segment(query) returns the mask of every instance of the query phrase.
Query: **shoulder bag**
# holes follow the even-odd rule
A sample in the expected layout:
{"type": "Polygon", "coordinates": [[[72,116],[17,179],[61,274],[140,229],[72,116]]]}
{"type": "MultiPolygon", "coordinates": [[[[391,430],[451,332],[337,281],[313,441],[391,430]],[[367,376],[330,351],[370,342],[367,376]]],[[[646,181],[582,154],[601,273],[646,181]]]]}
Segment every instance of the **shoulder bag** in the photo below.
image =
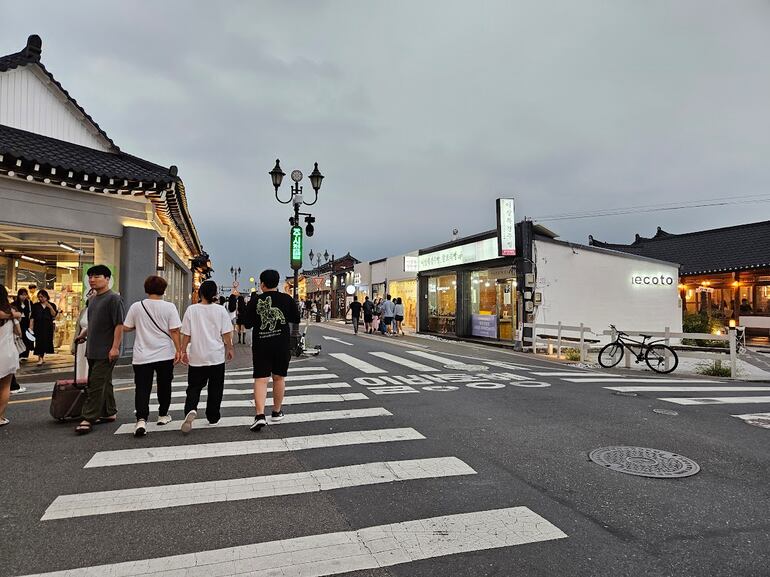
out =
{"type": "Polygon", "coordinates": [[[173,339],[169,333],[161,328],[149,312],[145,305],[143,301],[140,301],[140,303],[145,312],[157,329],[167,336],[173,341],[173,339]]]}

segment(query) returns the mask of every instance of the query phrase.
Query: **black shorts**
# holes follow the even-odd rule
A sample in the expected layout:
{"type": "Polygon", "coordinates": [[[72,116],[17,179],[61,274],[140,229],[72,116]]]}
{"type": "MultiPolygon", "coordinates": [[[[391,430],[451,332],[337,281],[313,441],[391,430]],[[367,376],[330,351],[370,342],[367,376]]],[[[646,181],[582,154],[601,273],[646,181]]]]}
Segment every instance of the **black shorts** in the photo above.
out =
{"type": "Polygon", "coordinates": [[[397,315],[396,314],[395,319],[398,322],[402,322],[404,318],[403,316],[397,315]]]}
{"type": "Polygon", "coordinates": [[[364,322],[367,323],[371,323],[373,319],[373,315],[370,315],[364,314],[364,322]]]}
{"type": "Polygon", "coordinates": [[[253,378],[266,378],[275,375],[286,377],[288,373],[288,369],[291,356],[291,352],[287,346],[284,350],[252,350],[253,364],[253,378]]]}
{"type": "Polygon", "coordinates": [[[384,323],[387,325],[392,323],[394,319],[392,318],[394,317],[384,317],[384,323]]]}

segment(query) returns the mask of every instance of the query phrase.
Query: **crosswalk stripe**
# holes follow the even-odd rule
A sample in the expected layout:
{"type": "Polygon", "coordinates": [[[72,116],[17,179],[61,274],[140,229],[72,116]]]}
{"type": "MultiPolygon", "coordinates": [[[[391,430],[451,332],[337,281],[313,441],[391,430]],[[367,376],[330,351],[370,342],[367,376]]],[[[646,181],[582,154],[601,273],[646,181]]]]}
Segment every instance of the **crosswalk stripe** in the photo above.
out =
{"type": "MultiPolygon", "coordinates": [[[[290,391],[302,390],[321,390],[345,388],[351,388],[350,384],[343,382],[337,382],[333,383],[324,383],[303,385],[287,386],[290,391]]],[[[226,388],[222,390],[225,396],[230,395],[242,395],[253,394],[253,388],[243,389],[238,389],[226,388]]],[[[180,390],[171,392],[171,398],[185,397],[187,392],[180,390]]],[[[201,396],[207,396],[207,388],[201,392],[201,396]]],[[[152,398],[156,400],[157,396],[154,392],[152,398]]],[[[272,391],[272,387],[268,387],[268,391],[272,391]]]]}
{"type": "Polygon", "coordinates": [[[566,378],[562,380],[574,383],[612,383],[616,382],[621,383],[722,383],[722,381],[715,380],[695,379],[645,378],[630,378],[620,376],[616,377],[586,378],[566,378]]]}
{"type": "Polygon", "coordinates": [[[453,457],[433,458],[369,463],[292,473],[221,480],[65,495],[57,497],[46,510],[41,521],[135,511],[159,509],[208,503],[254,499],[284,495],[319,492],[343,488],[430,478],[437,478],[477,474],[472,468],[458,458],[453,457]]]}
{"type": "Polygon", "coordinates": [[[747,396],[745,397],[725,397],[681,398],[659,398],[659,400],[681,405],[705,405],[728,404],[751,404],[770,403],[770,396],[747,396]]]}
{"type": "Polygon", "coordinates": [[[198,444],[131,449],[96,452],[84,468],[103,467],[158,462],[199,459],[229,456],[238,456],[353,445],[425,439],[424,436],[412,428],[391,428],[295,437],[289,437],[281,439],[263,439],[244,441],[198,444]]]}
{"type": "Polygon", "coordinates": [[[209,576],[258,575],[274,574],[289,577],[319,577],[386,567],[427,559],[477,551],[505,548],[526,544],[568,538],[560,529],[526,507],[508,508],[426,518],[348,531],[328,533],[192,553],[32,575],[25,577],[99,577],[108,576],[133,577],[153,575],[159,577],[205,575],[209,576]]]}
{"type": "Polygon", "coordinates": [[[600,373],[593,373],[588,371],[562,372],[544,372],[532,372],[531,374],[538,376],[563,377],[588,377],[595,376],[593,377],[606,376],[615,376],[613,375],[604,375],[600,373]]]}
{"type": "MultiPolygon", "coordinates": [[[[365,400],[369,398],[363,393],[344,393],[340,394],[306,395],[285,396],[283,404],[289,405],[351,401],[365,400]]],[[[253,400],[223,400],[221,404],[221,408],[249,407],[253,407],[253,400]]],[[[184,403],[172,403],[168,409],[172,411],[177,411],[184,410],[184,403]]],[[[150,412],[156,412],[158,409],[158,405],[150,405],[150,412]]],[[[272,402],[272,398],[268,398],[267,403],[269,406],[272,402]]]]}
{"type": "Polygon", "coordinates": [[[422,351],[408,350],[407,349],[406,353],[423,358],[441,363],[444,365],[459,365],[468,364],[456,359],[442,356],[422,351]]]}
{"type": "Polygon", "coordinates": [[[703,387],[691,386],[678,387],[672,386],[630,386],[628,387],[603,387],[606,389],[619,392],[725,392],[729,391],[740,392],[753,392],[770,391],[770,387],[744,387],[740,386],[724,387],[711,387],[707,386],[703,387]]]}
{"type": "MultiPolygon", "coordinates": [[[[337,374],[330,373],[314,375],[305,375],[289,376],[285,379],[287,383],[306,381],[333,379],[340,378],[337,374]]],[[[225,385],[242,384],[250,384],[254,382],[254,378],[251,377],[247,378],[242,378],[230,379],[226,378],[224,382],[225,385]]],[[[172,387],[187,387],[187,382],[182,378],[173,383],[172,382],[172,387]]]]}
{"type": "Polygon", "coordinates": [[[331,356],[350,366],[351,366],[367,374],[383,374],[389,372],[367,362],[345,353],[330,353],[331,356]]]}
{"type": "Polygon", "coordinates": [[[415,361],[385,352],[372,352],[369,354],[412,369],[421,372],[437,372],[439,369],[434,368],[427,365],[422,364],[415,361]]]}
{"type": "MultiPolygon", "coordinates": [[[[308,413],[292,413],[286,414],[283,420],[277,423],[269,423],[274,425],[343,419],[351,419],[386,416],[393,416],[390,412],[383,408],[365,408],[361,409],[354,409],[312,412],[308,413]]],[[[236,416],[232,417],[222,417],[215,428],[242,426],[250,426],[253,422],[253,416],[236,416]]],[[[179,428],[171,424],[165,425],[158,425],[154,422],[147,422],[146,427],[146,432],[172,432],[179,433],[179,428]]],[[[135,423],[127,423],[122,425],[116,430],[114,434],[133,434],[135,423]]],[[[194,428],[203,426],[208,427],[208,421],[204,418],[194,420],[194,428]]],[[[179,424],[179,420],[173,423],[179,424]]]]}
{"type": "MultiPolygon", "coordinates": [[[[291,367],[287,370],[289,374],[301,372],[326,371],[329,368],[321,366],[304,366],[300,367],[291,367]]],[[[253,369],[235,369],[226,371],[226,375],[240,375],[249,374],[249,375],[253,373],[253,369]]]]}
{"type": "Polygon", "coordinates": [[[731,416],[746,420],[749,419],[770,419],[770,412],[768,413],[756,413],[736,415],[731,416]]]}

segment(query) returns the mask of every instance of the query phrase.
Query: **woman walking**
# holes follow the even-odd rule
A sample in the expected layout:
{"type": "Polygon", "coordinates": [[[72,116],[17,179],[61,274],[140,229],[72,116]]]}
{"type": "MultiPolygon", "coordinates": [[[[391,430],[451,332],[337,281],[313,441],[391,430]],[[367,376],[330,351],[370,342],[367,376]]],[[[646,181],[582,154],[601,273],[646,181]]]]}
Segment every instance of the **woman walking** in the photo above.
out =
{"type": "Polygon", "coordinates": [[[132,304],[124,321],[124,332],[136,331],[132,361],[135,385],[135,405],[136,421],[134,437],[143,437],[146,433],[146,422],[149,417],[149,405],[154,374],[157,382],[157,396],[159,404],[157,425],[165,425],[173,420],[168,411],[171,399],[174,365],[181,361],[182,354],[180,335],[181,321],[176,307],[172,303],[162,300],[168,282],[160,276],[149,276],[144,283],[144,289],[148,299],[132,304]]]}
{"type": "Polygon", "coordinates": [[[216,424],[221,417],[220,410],[224,386],[225,362],[233,359],[234,353],[232,338],[233,326],[228,312],[225,307],[216,306],[217,286],[213,279],[202,282],[199,291],[201,302],[189,307],[185,313],[181,328],[182,340],[181,344],[182,361],[189,366],[185,406],[185,418],[181,426],[182,434],[190,433],[197,415],[197,408],[202,389],[208,385],[206,414],[209,424],[216,424]]]}
{"type": "Polygon", "coordinates": [[[45,289],[41,289],[37,293],[38,302],[32,305],[30,328],[35,337],[34,353],[38,356],[38,365],[43,365],[45,354],[54,354],[54,321],[58,314],[58,309],[50,300],[49,294],[45,289]]]}
{"type": "Polygon", "coordinates": [[[404,305],[402,304],[402,300],[399,296],[395,301],[394,331],[395,335],[399,334],[404,335],[402,325],[404,318],[404,305]]]}
{"type": "Polygon", "coordinates": [[[246,303],[245,298],[242,294],[237,297],[236,310],[236,330],[239,344],[246,344],[246,332],[245,323],[246,303]]]}
{"type": "Polygon", "coordinates": [[[19,367],[19,354],[14,343],[14,335],[20,335],[19,324],[21,313],[12,309],[9,301],[7,289],[0,283],[0,426],[5,426],[10,422],[5,415],[10,395],[10,387],[12,379],[19,367]]]}

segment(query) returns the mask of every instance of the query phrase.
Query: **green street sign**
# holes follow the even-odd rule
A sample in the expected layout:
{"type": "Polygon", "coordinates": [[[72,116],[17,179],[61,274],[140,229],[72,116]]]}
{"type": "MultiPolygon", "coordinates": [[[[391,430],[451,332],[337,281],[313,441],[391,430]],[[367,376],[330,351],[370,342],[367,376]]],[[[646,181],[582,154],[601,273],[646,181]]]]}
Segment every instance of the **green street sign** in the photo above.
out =
{"type": "Polygon", "coordinates": [[[290,254],[291,268],[295,270],[302,269],[303,239],[302,228],[298,226],[291,227],[290,246],[290,254]]]}

